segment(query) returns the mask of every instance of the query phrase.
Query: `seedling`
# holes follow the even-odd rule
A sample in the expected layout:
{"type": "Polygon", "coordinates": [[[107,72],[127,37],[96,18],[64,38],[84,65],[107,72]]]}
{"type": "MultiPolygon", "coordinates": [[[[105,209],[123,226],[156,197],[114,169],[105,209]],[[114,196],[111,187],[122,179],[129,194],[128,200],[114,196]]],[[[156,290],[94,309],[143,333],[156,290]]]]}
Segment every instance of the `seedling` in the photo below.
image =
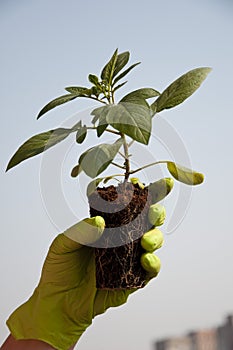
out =
{"type": "Polygon", "coordinates": [[[35,135],[25,142],[15,153],[7,166],[7,170],[17,165],[24,160],[39,154],[54,146],[72,134],[74,134],[77,144],[83,143],[90,132],[96,132],[99,139],[106,133],[112,136],[112,142],[94,145],[79,156],[78,162],[71,171],[71,177],[77,177],[82,171],[92,179],[87,188],[91,216],[99,215],[105,218],[106,230],[96,247],[97,283],[98,288],[124,288],[143,287],[145,283],[145,275],[140,266],[139,257],[143,251],[143,247],[138,248],[141,235],[153,226],[148,219],[148,213],[150,205],[160,201],[169,193],[173,186],[173,178],[188,185],[197,185],[202,183],[204,178],[203,174],[193,171],[168,160],[163,160],[144,165],[138,168],[132,168],[131,163],[130,147],[136,142],[149,146],[153,119],[163,110],[172,108],[182,103],[197,90],[207,76],[211,69],[207,67],[196,68],[181,76],[171,84],[161,93],[153,88],[140,88],[130,92],[116,102],[115,93],[128,82],[123,80],[140,62],[135,63],[127,67],[130,55],[129,51],[120,53],[116,50],[101,72],[100,77],[89,73],[88,79],[91,85],[89,87],[73,86],[65,88],[68,93],[49,102],[38,114],[38,119],[51,110],[58,106],[79,98],[83,98],[98,102],[100,106],[92,110],[89,125],[85,124],[80,120],[70,128],[59,128],[35,135]],[[139,181],[135,174],[146,168],[158,165],[165,164],[172,178],[164,178],[146,186],[139,181]],[[118,173],[98,177],[111,165],[120,169],[118,173]],[[101,183],[105,184],[112,179],[120,179],[119,186],[98,187],[101,183]],[[126,265],[122,266],[122,271],[116,264],[114,257],[121,262],[126,260],[126,265]],[[130,268],[133,253],[137,258],[130,268]],[[116,156],[121,157],[123,162],[115,161],[116,156]],[[125,203],[125,198],[129,198],[129,202],[125,203]],[[111,273],[107,272],[111,265],[111,273]],[[108,267],[103,271],[103,265],[108,267]],[[106,209],[112,206],[111,210],[106,209]]]}

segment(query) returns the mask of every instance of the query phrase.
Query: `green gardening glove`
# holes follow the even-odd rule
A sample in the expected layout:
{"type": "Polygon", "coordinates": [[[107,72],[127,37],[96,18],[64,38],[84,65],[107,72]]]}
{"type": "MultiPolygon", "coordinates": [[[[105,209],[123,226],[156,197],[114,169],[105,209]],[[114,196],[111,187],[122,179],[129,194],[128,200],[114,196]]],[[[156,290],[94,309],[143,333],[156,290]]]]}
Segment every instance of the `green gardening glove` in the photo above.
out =
{"type": "MultiPolygon", "coordinates": [[[[101,216],[82,220],[64,233],[58,235],[51,245],[42,270],[41,278],[38,285],[30,299],[13,312],[9,318],[7,324],[13,336],[17,339],[36,339],[44,341],[59,350],[67,350],[77,342],[83,333],[90,324],[95,316],[105,312],[110,307],[116,307],[126,302],[128,297],[134,290],[96,290],[94,248],[87,245],[99,239],[104,229],[104,220],[101,216]]],[[[146,233],[148,239],[141,238],[142,245],[148,245],[150,252],[144,254],[142,258],[142,265],[148,272],[148,281],[157,275],[160,269],[160,260],[151,252],[161,246],[163,241],[161,232],[156,228],[146,233]]]]}

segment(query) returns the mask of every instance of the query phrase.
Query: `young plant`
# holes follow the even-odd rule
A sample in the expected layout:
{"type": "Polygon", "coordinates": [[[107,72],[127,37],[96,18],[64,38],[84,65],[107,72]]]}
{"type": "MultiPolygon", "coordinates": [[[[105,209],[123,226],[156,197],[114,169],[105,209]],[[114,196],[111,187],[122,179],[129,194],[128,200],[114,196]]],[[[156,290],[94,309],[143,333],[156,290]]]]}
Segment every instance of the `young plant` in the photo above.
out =
{"type": "MultiPolygon", "coordinates": [[[[169,173],[177,180],[189,185],[197,185],[202,183],[204,178],[202,174],[186,168],[168,160],[157,161],[132,170],[130,159],[130,148],[135,141],[148,146],[151,137],[152,123],[154,117],[163,110],[172,108],[180,104],[195,92],[207,76],[211,69],[207,67],[196,68],[181,76],[171,84],[161,93],[153,88],[140,88],[130,92],[116,102],[114,93],[127,83],[123,78],[141,62],[137,62],[127,67],[130,56],[129,52],[118,53],[116,49],[112,56],[102,70],[99,77],[93,74],[89,74],[88,79],[91,85],[89,87],[73,86],[65,88],[68,93],[49,102],[38,114],[38,119],[57,106],[79,98],[85,98],[93,100],[102,105],[91,111],[90,123],[86,126],[81,119],[72,128],[60,128],[41,133],[32,137],[23,144],[12,157],[7,167],[8,170],[23,161],[45,151],[60,142],[73,133],[78,144],[83,143],[88,134],[94,130],[99,138],[107,133],[112,135],[112,142],[94,145],[79,156],[78,162],[71,171],[72,178],[78,176],[82,171],[92,179],[87,189],[87,195],[89,199],[91,216],[100,215],[104,217],[107,227],[114,222],[114,227],[119,227],[122,219],[116,215],[117,210],[110,216],[103,211],[94,209],[99,207],[98,199],[93,196],[100,182],[106,183],[113,178],[122,177],[121,187],[123,192],[127,190],[127,197],[136,188],[140,191],[151,190],[151,204],[163,199],[170,191],[173,185],[173,180],[169,178],[161,179],[145,188],[144,186],[134,175],[143,169],[162,163],[166,164],[169,173]],[[99,177],[111,164],[121,170],[120,173],[99,177]],[[115,158],[119,154],[123,163],[115,162],[115,158]],[[152,104],[147,101],[153,99],[152,104]]],[[[137,222],[141,233],[146,228],[151,227],[146,219],[149,207],[142,222],[137,222]]],[[[106,259],[110,259],[117,244],[125,246],[129,244],[118,243],[110,244],[111,248],[104,245],[96,249],[113,249],[106,259]]],[[[125,215],[129,217],[128,223],[136,218],[130,214],[135,210],[131,208],[125,215]]],[[[99,194],[106,199],[106,194],[99,189],[99,194]]],[[[115,201],[116,196],[112,199],[107,198],[108,202],[115,201]]],[[[148,193],[144,193],[146,202],[148,193]]],[[[128,254],[125,250],[120,254],[128,254]]],[[[131,287],[125,284],[125,288],[131,287]]],[[[131,229],[127,227],[127,232],[131,229]]],[[[140,203],[135,205],[139,207],[140,203]]],[[[138,199],[137,203],[142,200],[138,199]]]]}

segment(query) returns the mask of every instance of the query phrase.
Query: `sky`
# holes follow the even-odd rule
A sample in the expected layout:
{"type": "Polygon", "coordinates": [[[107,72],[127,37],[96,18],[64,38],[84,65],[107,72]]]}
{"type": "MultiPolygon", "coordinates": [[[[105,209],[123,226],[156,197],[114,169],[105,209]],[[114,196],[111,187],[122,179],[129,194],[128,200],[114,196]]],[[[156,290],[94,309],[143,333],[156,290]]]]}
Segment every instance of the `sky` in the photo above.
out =
{"type": "MultiPolygon", "coordinates": [[[[93,1],[0,0],[0,38],[1,52],[0,59],[1,81],[1,141],[0,164],[1,192],[0,297],[0,344],[8,334],[5,322],[12,311],[30,296],[38,282],[42,265],[49,246],[55,236],[89,214],[84,189],[90,179],[82,175],[78,180],[72,179],[69,174],[81,151],[92,144],[94,136],[78,149],[72,138],[44,154],[27,161],[6,173],[5,169],[10,158],[19,146],[32,135],[61,126],[69,126],[81,116],[85,120],[96,105],[84,100],[75,101],[56,109],[37,121],[36,117],[39,111],[47,102],[64,93],[64,87],[75,85],[88,85],[87,77],[89,73],[98,74],[117,47],[120,52],[131,51],[130,63],[142,62],[128,77],[128,82],[122,89],[122,94],[141,87],[152,87],[161,91],[179,76],[196,67],[213,67],[212,71],[199,90],[180,106],[160,113],[153,122],[153,130],[149,147],[135,146],[134,151],[139,155],[134,161],[135,165],[156,159],[171,159],[205,173],[205,180],[203,184],[192,189],[176,182],[174,190],[164,202],[167,210],[167,219],[163,228],[165,244],[158,253],[163,266],[158,277],[145,288],[132,295],[126,305],[110,310],[95,319],[91,327],[85,332],[76,349],[85,350],[95,347],[107,350],[110,344],[112,350],[124,349],[151,350],[155,341],[163,337],[180,335],[199,328],[209,328],[219,325],[228,313],[233,313],[233,254],[232,205],[233,189],[232,180],[233,172],[232,157],[233,141],[232,100],[233,54],[233,5],[231,1],[221,0],[134,1],[130,0],[111,2],[105,0],[93,1]]],[[[147,184],[162,176],[169,176],[163,166],[140,173],[140,179],[147,184]]]]}

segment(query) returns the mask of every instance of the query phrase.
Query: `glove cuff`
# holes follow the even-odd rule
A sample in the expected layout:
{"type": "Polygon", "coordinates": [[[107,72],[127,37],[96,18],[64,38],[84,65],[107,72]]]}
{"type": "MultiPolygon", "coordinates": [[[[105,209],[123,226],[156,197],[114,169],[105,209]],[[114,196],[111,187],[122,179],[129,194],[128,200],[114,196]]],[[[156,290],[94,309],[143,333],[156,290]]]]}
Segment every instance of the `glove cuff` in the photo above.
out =
{"type": "Polygon", "coordinates": [[[40,301],[40,290],[36,289],[32,297],[27,302],[23,304],[12,313],[6,323],[13,337],[18,340],[26,340],[31,339],[43,341],[58,350],[68,350],[78,341],[85,329],[81,331],[74,326],[70,328],[74,331],[64,333],[64,329],[67,329],[67,325],[71,323],[64,314],[61,318],[61,313],[56,308],[58,303],[54,303],[53,309],[49,308],[40,301]]]}

